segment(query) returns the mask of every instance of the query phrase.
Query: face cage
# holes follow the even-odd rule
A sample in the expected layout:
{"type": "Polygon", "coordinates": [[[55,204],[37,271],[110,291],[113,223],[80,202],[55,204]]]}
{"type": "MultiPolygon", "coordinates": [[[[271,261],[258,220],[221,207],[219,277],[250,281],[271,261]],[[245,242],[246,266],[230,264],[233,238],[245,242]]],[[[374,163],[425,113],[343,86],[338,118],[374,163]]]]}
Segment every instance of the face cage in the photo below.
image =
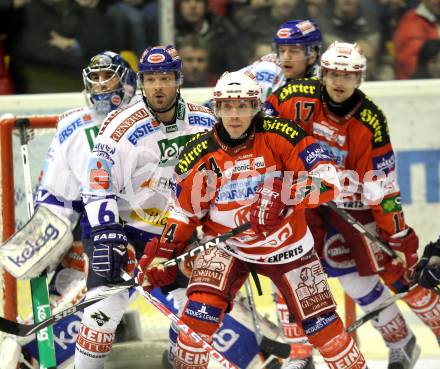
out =
{"type": "Polygon", "coordinates": [[[215,116],[219,118],[240,117],[254,117],[262,108],[260,99],[234,98],[236,99],[224,99],[214,100],[214,106],[213,104],[214,112],[215,116]],[[236,107],[231,111],[227,112],[227,111],[222,112],[222,110],[226,110],[221,108],[221,103],[229,101],[240,101],[243,100],[250,100],[252,103],[250,110],[246,109],[242,109],[240,112],[240,109],[236,107]]]}
{"type": "Polygon", "coordinates": [[[84,82],[86,95],[94,110],[99,114],[107,114],[111,111],[116,109],[125,102],[126,93],[124,81],[128,76],[125,67],[122,74],[118,73],[122,67],[118,65],[115,69],[109,67],[93,69],[87,68],[83,73],[84,82]],[[103,91],[94,91],[92,87],[94,85],[102,85],[110,81],[114,78],[115,74],[118,78],[118,82],[117,87],[103,91]],[[104,81],[93,81],[90,77],[90,73],[98,73],[103,71],[111,71],[113,75],[104,81]]]}

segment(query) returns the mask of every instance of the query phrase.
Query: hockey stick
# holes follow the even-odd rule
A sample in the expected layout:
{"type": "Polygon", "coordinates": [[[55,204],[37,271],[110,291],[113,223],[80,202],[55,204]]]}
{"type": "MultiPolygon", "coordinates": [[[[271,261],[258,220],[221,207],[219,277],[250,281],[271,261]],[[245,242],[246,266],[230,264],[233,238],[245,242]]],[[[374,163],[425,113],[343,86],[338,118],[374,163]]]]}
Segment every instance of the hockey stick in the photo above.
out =
{"type": "MultiPolygon", "coordinates": [[[[108,290],[94,297],[81,302],[64,310],[59,313],[44,320],[30,325],[19,323],[0,317],[0,331],[19,336],[27,336],[34,333],[38,330],[52,325],[58,321],[77,312],[78,311],[113,294],[135,285],[135,280],[133,279],[129,282],[125,282],[119,285],[112,287],[108,290]]],[[[217,245],[232,236],[242,232],[250,227],[249,223],[246,223],[226,233],[201,244],[194,249],[181,255],[174,259],[169,260],[165,265],[175,265],[179,262],[186,260],[189,257],[196,255],[201,251],[217,245]],[[194,252],[195,249],[198,252],[194,252]]]]}
{"type": "MultiPolygon", "coordinates": [[[[37,323],[51,316],[51,312],[49,300],[49,295],[46,274],[44,273],[38,277],[30,280],[34,321],[37,323]]],[[[29,218],[31,218],[34,212],[32,184],[28,151],[28,138],[26,130],[29,125],[29,120],[25,118],[16,120],[16,125],[20,131],[21,151],[25,188],[27,209],[29,218]]],[[[44,368],[53,368],[57,367],[56,358],[53,329],[50,325],[45,328],[38,331],[37,336],[38,349],[40,366],[44,368]]]]}
{"type": "MultiPolygon", "coordinates": [[[[156,298],[148,292],[143,289],[141,285],[135,285],[136,290],[149,302],[174,323],[178,331],[184,331],[188,335],[196,342],[202,344],[204,349],[206,349],[223,367],[228,368],[240,369],[232,363],[221,354],[211,345],[207,342],[197,333],[187,325],[156,298]]],[[[130,277],[126,272],[123,275],[124,280],[130,281],[130,277]]]]}
{"type": "Polygon", "coordinates": [[[289,344],[273,340],[263,335],[260,326],[258,322],[258,318],[254,303],[253,291],[251,286],[249,280],[246,280],[245,285],[246,292],[249,309],[251,312],[254,329],[257,342],[262,352],[269,355],[273,355],[280,358],[288,358],[290,355],[291,348],[289,344]]]}
{"type": "Polygon", "coordinates": [[[405,292],[404,292],[393,295],[386,299],[383,303],[378,306],[373,310],[367,313],[363,316],[357,320],[348,327],[347,326],[346,330],[349,334],[353,332],[368,321],[374,318],[381,312],[394,303],[398,300],[404,297],[408,294],[409,291],[405,292]]]}
{"type": "Polygon", "coordinates": [[[181,262],[215,246],[220,246],[220,242],[221,243],[228,239],[249,229],[251,224],[248,222],[234,228],[228,232],[227,232],[204,243],[202,243],[193,248],[189,251],[184,253],[173,259],[167,261],[163,263],[165,267],[174,266],[181,262]]]}
{"type": "Polygon", "coordinates": [[[95,296],[83,301],[47,318],[46,320],[32,324],[23,324],[0,317],[0,331],[22,337],[28,336],[39,330],[46,328],[67,317],[72,315],[81,310],[95,303],[131,287],[135,285],[135,279],[133,278],[129,280],[110,288],[95,296]]]}
{"type": "MultiPolygon", "coordinates": [[[[372,242],[378,246],[382,251],[393,258],[397,259],[403,263],[402,259],[398,256],[396,252],[382,241],[375,235],[368,230],[365,226],[356,219],[349,213],[343,209],[338,207],[334,202],[329,202],[325,204],[330,207],[334,211],[354,228],[366,237],[372,242]]],[[[440,296],[440,287],[434,287],[433,290],[440,296]]]]}

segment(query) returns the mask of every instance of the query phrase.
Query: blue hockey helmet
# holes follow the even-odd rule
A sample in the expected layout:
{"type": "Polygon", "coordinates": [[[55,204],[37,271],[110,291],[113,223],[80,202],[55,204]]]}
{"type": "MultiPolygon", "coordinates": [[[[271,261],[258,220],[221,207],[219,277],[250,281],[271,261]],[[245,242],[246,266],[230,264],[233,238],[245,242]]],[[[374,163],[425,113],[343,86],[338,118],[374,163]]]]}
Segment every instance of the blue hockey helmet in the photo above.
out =
{"type": "Polygon", "coordinates": [[[95,110],[101,114],[106,114],[128,103],[135,94],[137,85],[136,74],[125,60],[117,53],[110,51],[104,51],[92,57],[89,64],[82,72],[86,95],[95,110]]]}
{"type": "Polygon", "coordinates": [[[277,46],[284,45],[299,45],[304,46],[307,53],[312,48],[320,50],[322,45],[322,34],[317,24],[311,20],[292,20],[284,23],[280,26],[274,38],[273,39],[277,46]]]}
{"type": "Polygon", "coordinates": [[[144,73],[165,72],[175,72],[178,83],[180,85],[182,81],[182,75],[181,71],[182,67],[182,61],[176,49],[171,44],[166,46],[156,46],[147,48],[143,53],[139,61],[138,67],[139,73],[141,80],[144,73]]]}

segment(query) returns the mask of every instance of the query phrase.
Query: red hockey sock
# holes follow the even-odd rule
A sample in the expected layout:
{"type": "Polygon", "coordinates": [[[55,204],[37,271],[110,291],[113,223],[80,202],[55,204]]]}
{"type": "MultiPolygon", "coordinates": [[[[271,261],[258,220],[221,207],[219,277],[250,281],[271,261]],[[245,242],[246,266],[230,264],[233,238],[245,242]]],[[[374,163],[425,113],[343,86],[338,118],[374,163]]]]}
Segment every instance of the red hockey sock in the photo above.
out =
{"type": "MultiPolygon", "coordinates": [[[[207,369],[209,361],[209,352],[204,348],[202,343],[197,343],[190,337],[182,331],[180,331],[177,339],[175,360],[174,364],[176,369],[207,369]]],[[[201,334],[200,335],[203,339],[209,343],[212,343],[212,338],[213,337],[201,334]]]]}
{"type": "Polygon", "coordinates": [[[301,326],[294,322],[290,324],[289,315],[289,311],[282,296],[278,291],[277,302],[277,311],[278,319],[282,327],[284,336],[287,342],[289,342],[291,346],[291,351],[290,358],[307,358],[312,356],[313,346],[309,343],[303,341],[307,341],[307,337],[304,331],[301,326]]]}
{"type": "Polygon", "coordinates": [[[347,333],[345,331],[341,320],[339,318],[314,334],[308,336],[310,341],[319,351],[330,369],[368,369],[366,361],[352,337],[347,333]]]}
{"type": "Polygon", "coordinates": [[[433,332],[438,338],[440,335],[440,297],[433,291],[419,286],[414,289],[407,294],[403,299],[408,305],[411,309],[433,332]]]}

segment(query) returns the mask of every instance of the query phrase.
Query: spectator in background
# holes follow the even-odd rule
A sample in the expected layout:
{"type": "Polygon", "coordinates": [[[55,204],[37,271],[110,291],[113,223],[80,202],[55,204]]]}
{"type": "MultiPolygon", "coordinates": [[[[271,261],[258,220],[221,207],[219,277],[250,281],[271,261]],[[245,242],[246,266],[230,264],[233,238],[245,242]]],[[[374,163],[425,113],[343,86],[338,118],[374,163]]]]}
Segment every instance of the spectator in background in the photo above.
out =
{"type": "Polygon", "coordinates": [[[31,0],[0,0],[0,95],[13,94],[15,90],[13,80],[9,66],[9,44],[16,28],[19,27],[19,23],[21,8],[31,0]]]}
{"type": "Polygon", "coordinates": [[[207,87],[214,86],[216,82],[216,78],[209,74],[209,48],[201,37],[197,35],[187,35],[182,41],[180,45],[179,52],[182,62],[182,66],[183,82],[182,87],[207,87]]]}
{"type": "Polygon", "coordinates": [[[418,63],[417,68],[415,74],[411,77],[414,79],[423,79],[440,78],[440,39],[433,39],[425,42],[420,49],[418,56],[418,63]]]}
{"type": "Polygon", "coordinates": [[[114,3],[108,10],[115,16],[119,15],[126,17],[129,25],[129,27],[126,31],[125,36],[129,42],[128,49],[136,54],[138,59],[147,45],[156,45],[158,42],[158,14],[157,1],[139,0],[121,0],[114,3]]]}
{"type": "MultiPolygon", "coordinates": [[[[239,27],[241,35],[246,35],[247,40],[244,37],[242,42],[254,44],[259,40],[270,40],[273,36],[277,32],[279,25],[290,19],[309,19],[304,1],[298,0],[263,0],[261,1],[251,1],[250,4],[235,4],[232,8],[232,16],[235,23],[239,27]]],[[[247,57],[247,60],[251,60],[253,56],[251,52],[247,57]]]]}
{"type": "Polygon", "coordinates": [[[248,60],[248,64],[251,64],[259,59],[264,56],[270,54],[274,52],[273,50],[272,43],[267,41],[268,40],[258,40],[254,42],[253,47],[253,52],[250,59],[248,60]]]}
{"type": "Polygon", "coordinates": [[[239,34],[237,29],[228,18],[216,16],[209,12],[208,5],[208,0],[178,0],[175,23],[175,39],[178,49],[184,37],[190,34],[195,34],[200,36],[209,47],[209,66],[210,72],[218,75],[222,74],[225,70],[232,70],[237,69],[246,62],[244,55],[244,51],[239,46],[239,34]]]}
{"type": "Polygon", "coordinates": [[[326,7],[327,3],[327,0],[305,0],[307,12],[308,14],[308,18],[315,19],[319,18],[322,12],[326,7]]]}
{"type": "Polygon", "coordinates": [[[401,19],[394,36],[395,56],[395,70],[397,79],[406,79],[411,77],[415,71],[418,63],[418,54],[421,47],[428,39],[440,39],[439,29],[440,27],[440,0],[422,0],[417,8],[407,11],[401,19]]]}
{"type": "Polygon", "coordinates": [[[112,49],[119,51],[125,49],[125,36],[124,31],[126,24],[123,17],[116,18],[107,12],[110,1],[103,1],[101,5],[97,0],[33,0],[24,6],[23,21],[23,26],[11,45],[11,59],[15,65],[15,72],[19,73],[22,81],[17,87],[17,93],[39,93],[80,91],[83,87],[81,81],[77,78],[77,73],[90,58],[101,50],[112,49]]]}
{"type": "Polygon", "coordinates": [[[329,0],[328,4],[325,10],[318,19],[318,23],[321,29],[323,36],[323,47],[326,48],[335,41],[354,43],[360,39],[367,40],[378,49],[380,44],[380,40],[379,25],[377,21],[371,14],[365,13],[360,0],[329,0]]]}
{"type": "Polygon", "coordinates": [[[363,54],[366,58],[367,62],[366,81],[381,81],[390,80],[394,79],[394,73],[393,69],[391,65],[386,63],[382,63],[380,58],[378,49],[376,45],[374,45],[368,40],[361,39],[356,41],[356,42],[361,49],[363,54]]]}

